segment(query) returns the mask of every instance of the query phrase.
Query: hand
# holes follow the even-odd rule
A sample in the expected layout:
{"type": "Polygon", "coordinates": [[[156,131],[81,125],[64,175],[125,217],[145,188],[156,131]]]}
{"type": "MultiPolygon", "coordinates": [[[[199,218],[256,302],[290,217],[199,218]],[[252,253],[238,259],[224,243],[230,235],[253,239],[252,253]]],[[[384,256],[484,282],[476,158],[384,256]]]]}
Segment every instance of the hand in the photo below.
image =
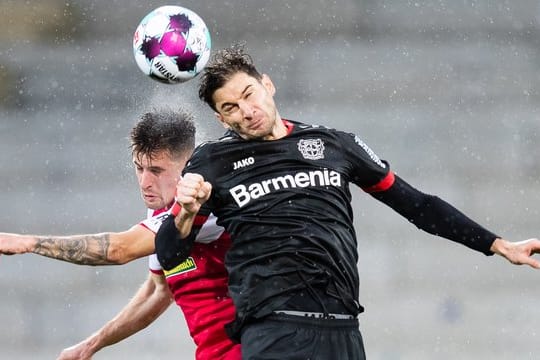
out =
{"type": "Polygon", "coordinates": [[[84,340],[83,342],[67,348],[62,351],[56,360],[91,360],[92,356],[94,353],[90,348],[88,343],[84,340]]]}
{"type": "Polygon", "coordinates": [[[21,254],[31,252],[35,243],[35,239],[29,236],[7,233],[0,233],[0,254],[10,255],[17,254],[21,254]]]}
{"type": "Polygon", "coordinates": [[[209,198],[211,193],[212,187],[210,183],[205,181],[201,175],[193,173],[186,173],[179,181],[177,185],[177,191],[176,195],[177,201],[182,207],[182,210],[192,215],[197,214],[200,208],[209,198]]]}
{"type": "Polygon", "coordinates": [[[504,257],[513,264],[520,265],[527,265],[540,270],[540,262],[532,257],[532,255],[540,253],[540,240],[534,238],[518,242],[510,242],[499,238],[494,241],[490,250],[504,257]]]}

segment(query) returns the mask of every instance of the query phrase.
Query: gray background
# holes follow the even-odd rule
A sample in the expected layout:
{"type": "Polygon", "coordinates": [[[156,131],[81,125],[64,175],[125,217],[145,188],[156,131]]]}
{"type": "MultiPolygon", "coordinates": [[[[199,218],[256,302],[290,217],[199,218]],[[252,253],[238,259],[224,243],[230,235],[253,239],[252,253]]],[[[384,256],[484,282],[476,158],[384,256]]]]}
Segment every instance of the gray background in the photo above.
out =
{"type": "MultiPolygon", "coordinates": [[[[538,236],[539,172],[540,7],[537,1],[351,1],[186,1],[180,3],[202,15],[211,30],[214,48],[224,47],[235,41],[245,41],[261,71],[270,74],[277,88],[276,100],[283,117],[336,127],[357,133],[404,178],[424,191],[441,196],[495,232],[515,241],[538,236]]],[[[196,99],[197,80],[174,86],[161,85],[143,76],[134,63],[131,45],[133,31],[144,14],[164,3],[122,0],[28,1],[3,0],[0,4],[0,204],[0,231],[31,233],[72,234],[126,229],[146,216],[130,164],[127,134],[140,113],[153,106],[185,104],[198,115],[199,141],[222,132],[209,109],[196,99]]],[[[422,233],[390,210],[354,188],[354,204],[359,242],[361,299],[366,309],[360,320],[369,359],[537,359],[540,346],[539,273],[529,268],[512,266],[500,257],[487,258],[454,243],[422,233]]],[[[0,359],[54,359],[61,349],[78,342],[116,314],[148,275],[145,258],[121,267],[81,267],[32,255],[0,257],[0,359]]],[[[97,354],[96,359],[192,359],[194,349],[179,308],[173,306],[155,323],[137,335],[97,354]]]]}

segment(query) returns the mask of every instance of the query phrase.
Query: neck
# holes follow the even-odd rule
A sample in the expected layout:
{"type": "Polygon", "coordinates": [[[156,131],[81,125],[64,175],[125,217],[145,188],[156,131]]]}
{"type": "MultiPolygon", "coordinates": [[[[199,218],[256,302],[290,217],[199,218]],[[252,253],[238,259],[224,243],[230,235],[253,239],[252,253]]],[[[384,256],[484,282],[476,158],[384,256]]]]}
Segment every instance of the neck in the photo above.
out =
{"type": "Polygon", "coordinates": [[[271,133],[263,137],[262,139],[266,141],[276,140],[285,137],[288,133],[287,127],[285,126],[284,122],[280,116],[278,115],[273,127],[271,133]]]}

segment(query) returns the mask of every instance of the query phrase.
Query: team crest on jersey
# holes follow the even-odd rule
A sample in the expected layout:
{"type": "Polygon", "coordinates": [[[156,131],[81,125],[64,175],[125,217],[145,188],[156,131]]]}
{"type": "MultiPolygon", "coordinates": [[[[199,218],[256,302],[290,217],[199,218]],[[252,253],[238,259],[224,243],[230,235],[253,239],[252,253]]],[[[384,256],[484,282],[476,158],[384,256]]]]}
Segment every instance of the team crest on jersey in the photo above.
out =
{"type": "Polygon", "coordinates": [[[186,260],[174,268],[170,270],[164,270],[164,274],[167,278],[189,272],[197,269],[196,263],[192,257],[188,257],[186,260]]]}
{"type": "Polygon", "coordinates": [[[298,149],[301,153],[305,159],[311,160],[315,160],[324,159],[324,142],[320,139],[301,139],[298,143],[298,149]]]}

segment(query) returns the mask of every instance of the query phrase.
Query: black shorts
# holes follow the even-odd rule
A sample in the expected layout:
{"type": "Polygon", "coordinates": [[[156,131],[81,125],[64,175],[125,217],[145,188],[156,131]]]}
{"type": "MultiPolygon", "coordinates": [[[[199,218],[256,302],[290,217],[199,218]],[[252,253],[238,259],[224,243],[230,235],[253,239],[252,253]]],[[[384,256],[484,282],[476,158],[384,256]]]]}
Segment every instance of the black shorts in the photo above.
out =
{"type": "Polygon", "coordinates": [[[242,358],[248,360],[365,360],[364,346],[357,319],[321,319],[281,314],[275,314],[248,324],[243,328],[241,337],[242,351],[242,358]]]}

